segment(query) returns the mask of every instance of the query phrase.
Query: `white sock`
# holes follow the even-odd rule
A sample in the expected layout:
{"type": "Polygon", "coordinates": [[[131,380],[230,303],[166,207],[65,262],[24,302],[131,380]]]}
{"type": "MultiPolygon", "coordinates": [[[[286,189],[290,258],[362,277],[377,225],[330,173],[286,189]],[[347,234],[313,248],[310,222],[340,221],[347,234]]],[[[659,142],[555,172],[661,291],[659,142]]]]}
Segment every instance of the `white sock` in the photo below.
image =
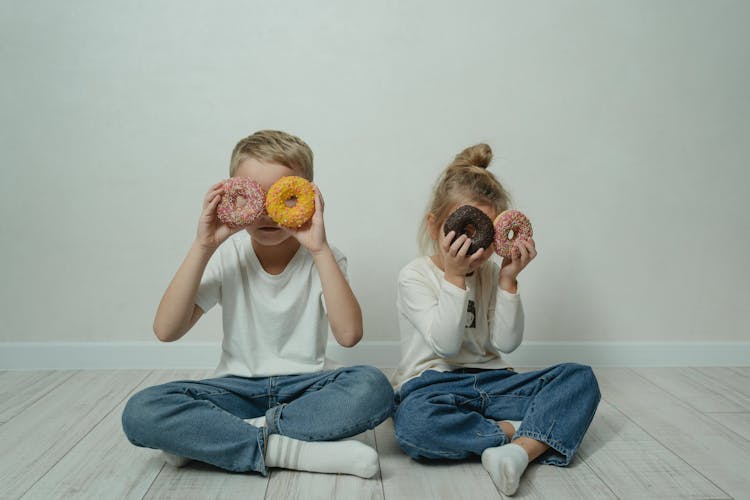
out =
{"type": "Polygon", "coordinates": [[[367,478],[374,476],[378,470],[378,455],[374,449],[361,442],[353,440],[307,442],[276,434],[270,434],[267,439],[265,461],[266,466],[325,473],[341,473],[354,475],[367,478]]]}
{"type": "Polygon", "coordinates": [[[497,488],[505,495],[514,495],[519,485],[520,478],[527,467],[529,462],[529,457],[526,451],[519,445],[512,443],[484,450],[481,456],[483,466],[490,475],[497,488]]]}
{"type": "Polygon", "coordinates": [[[183,467],[192,460],[191,459],[172,454],[162,450],[162,457],[164,461],[173,466],[179,468],[183,467]]]}
{"type": "Polygon", "coordinates": [[[265,416],[264,415],[262,416],[248,419],[244,419],[245,422],[256,427],[264,427],[266,424],[265,416]]]}

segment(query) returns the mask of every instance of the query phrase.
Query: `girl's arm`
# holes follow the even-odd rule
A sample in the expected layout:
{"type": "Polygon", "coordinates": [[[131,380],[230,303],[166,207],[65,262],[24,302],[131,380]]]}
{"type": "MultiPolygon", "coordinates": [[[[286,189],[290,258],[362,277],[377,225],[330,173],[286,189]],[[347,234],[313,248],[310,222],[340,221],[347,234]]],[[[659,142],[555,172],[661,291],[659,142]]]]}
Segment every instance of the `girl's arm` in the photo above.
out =
{"type": "Polygon", "coordinates": [[[436,293],[428,278],[411,269],[405,269],[400,273],[398,287],[398,306],[399,310],[422,336],[438,356],[445,358],[449,358],[457,355],[462,345],[466,321],[466,315],[468,299],[468,291],[454,285],[442,279],[440,290],[436,293]]]}
{"type": "Polygon", "coordinates": [[[523,339],[524,323],[524,313],[521,301],[519,295],[511,293],[501,288],[496,291],[496,296],[495,303],[490,306],[489,317],[490,325],[490,344],[495,350],[506,354],[514,351],[521,343],[523,339]]]}
{"type": "Polygon", "coordinates": [[[466,285],[466,275],[475,270],[492,255],[481,248],[471,255],[467,254],[472,241],[463,234],[454,239],[455,232],[451,231],[439,240],[437,258],[444,273],[443,278],[440,282],[440,289],[436,292],[429,280],[412,270],[406,270],[399,275],[399,306],[401,313],[405,315],[438,356],[448,358],[456,356],[460,351],[464,336],[468,301],[468,291],[466,285]]]}
{"type": "Polygon", "coordinates": [[[498,284],[495,301],[489,312],[491,336],[490,334],[490,342],[493,348],[502,353],[509,353],[515,350],[521,343],[523,339],[524,321],[524,314],[520,298],[517,292],[517,276],[537,255],[534,240],[530,238],[517,241],[511,256],[503,259],[502,267],[498,274],[498,284]]]}

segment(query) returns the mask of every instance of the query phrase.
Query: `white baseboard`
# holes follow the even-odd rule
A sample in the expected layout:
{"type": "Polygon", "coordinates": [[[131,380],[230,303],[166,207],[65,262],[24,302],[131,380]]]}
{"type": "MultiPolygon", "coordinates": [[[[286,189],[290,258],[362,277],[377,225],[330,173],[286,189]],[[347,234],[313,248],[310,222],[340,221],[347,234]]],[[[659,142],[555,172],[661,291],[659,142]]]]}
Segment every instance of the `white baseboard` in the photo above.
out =
{"type": "MultiPolygon", "coordinates": [[[[0,370],[61,370],[84,369],[154,369],[199,368],[212,369],[217,365],[220,353],[220,343],[182,341],[169,344],[154,342],[46,342],[0,343],[0,370]]],[[[540,367],[565,362],[574,362],[601,367],[680,366],[750,366],[750,342],[538,342],[528,341],[505,358],[515,367],[540,367]]],[[[349,349],[333,344],[328,344],[328,358],[345,365],[368,364],[383,368],[396,367],[399,357],[399,341],[368,341],[349,349]]]]}

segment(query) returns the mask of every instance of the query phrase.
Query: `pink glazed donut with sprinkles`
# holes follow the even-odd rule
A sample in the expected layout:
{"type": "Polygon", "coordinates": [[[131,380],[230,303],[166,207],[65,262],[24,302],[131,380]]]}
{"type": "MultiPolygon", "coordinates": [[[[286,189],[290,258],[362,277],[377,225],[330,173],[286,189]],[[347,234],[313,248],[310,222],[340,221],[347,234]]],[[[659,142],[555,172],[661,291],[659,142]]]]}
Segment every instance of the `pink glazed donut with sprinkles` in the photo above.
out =
{"type": "Polygon", "coordinates": [[[530,221],[523,213],[517,210],[506,210],[498,215],[495,219],[494,223],[495,231],[495,252],[502,257],[511,257],[514,243],[519,237],[528,238],[532,237],[533,233],[530,221]]]}
{"type": "Polygon", "coordinates": [[[247,177],[233,177],[224,182],[224,192],[217,208],[218,219],[232,228],[238,228],[253,224],[265,211],[265,194],[261,186],[255,181],[247,177]]]}

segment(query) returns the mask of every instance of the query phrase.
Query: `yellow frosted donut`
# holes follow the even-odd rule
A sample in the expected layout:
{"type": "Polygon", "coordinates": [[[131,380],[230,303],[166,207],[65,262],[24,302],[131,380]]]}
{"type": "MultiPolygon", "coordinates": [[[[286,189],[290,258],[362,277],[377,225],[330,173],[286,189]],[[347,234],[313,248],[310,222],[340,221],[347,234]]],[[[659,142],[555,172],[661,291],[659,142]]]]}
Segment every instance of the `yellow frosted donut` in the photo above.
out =
{"type": "Polygon", "coordinates": [[[270,217],[279,225],[290,228],[298,228],[307,222],[312,216],[315,210],[314,196],[315,192],[311,183],[302,177],[294,176],[284,176],[277,181],[269,188],[265,201],[266,209],[270,217]],[[289,201],[296,202],[290,206],[289,201]]]}

